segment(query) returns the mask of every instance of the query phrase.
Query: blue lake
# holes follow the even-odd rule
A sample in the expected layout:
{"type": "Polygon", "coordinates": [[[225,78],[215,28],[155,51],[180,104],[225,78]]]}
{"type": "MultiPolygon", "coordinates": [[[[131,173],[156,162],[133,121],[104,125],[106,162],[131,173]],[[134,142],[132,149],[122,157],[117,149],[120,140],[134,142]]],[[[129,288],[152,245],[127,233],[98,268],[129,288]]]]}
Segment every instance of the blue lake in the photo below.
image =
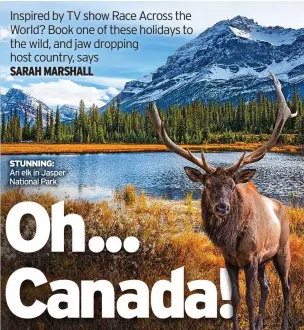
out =
{"type": "MultiPolygon", "coordinates": [[[[191,164],[173,153],[157,152],[155,153],[124,153],[98,154],[26,155],[1,156],[1,192],[12,188],[9,184],[9,160],[31,160],[38,159],[54,161],[58,170],[68,170],[67,175],[59,180],[59,185],[55,187],[40,186],[36,187],[22,187],[32,192],[43,191],[51,192],[60,198],[67,197],[94,201],[111,198],[116,187],[121,187],[129,183],[133,184],[139,191],[144,190],[148,195],[161,196],[171,199],[185,199],[186,192],[193,191],[195,199],[200,197],[200,186],[191,182],[186,176],[183,167],[191,164]]],[[[269,153],[263,160],[248,167],[258,169],[253,180],[260,192],[267,196],[274,197],[286,203],[295,200],[304,206],[304,191],[303,187],[304,167],[303,156],[274,153],[269,153]]],[[[239,152],[207,153],[208,162],[214,166],[229,166],[242,154],[239,152]]]]}

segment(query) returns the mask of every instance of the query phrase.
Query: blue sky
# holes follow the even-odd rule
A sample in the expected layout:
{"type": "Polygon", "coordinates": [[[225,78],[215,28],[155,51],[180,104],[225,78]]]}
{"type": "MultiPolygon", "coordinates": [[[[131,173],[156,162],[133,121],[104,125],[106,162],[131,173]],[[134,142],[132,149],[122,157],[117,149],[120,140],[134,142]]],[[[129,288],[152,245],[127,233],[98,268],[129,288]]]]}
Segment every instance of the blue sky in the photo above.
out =
{"type": "MultiPolygon", "coordinates": [[[[77,105],[80,99],[84,99],[87,105],[94,103],[101,105],[105,103],[119,92],[127,81],[135,79],[154,71],[166,62],[167,57],[173,53],[179,47],[189,41],[207,28],[221,20],[240,15],[252,18],[260,24],[268,26],[280,25],[285,27],[296,28],[303,27],[304,2],[298,2],[176,2],[93,2],[81,1],[79,2],[2,2],[0,17],[0,41],[1,53],[0,58],[1,74],[0,81],[1,93],[3,94],[11,87],[16,87],[22,89],[51,106],[61,105],[65,103],[77,105]],[[118,39],[139,40],[139,50],[111,50],[90,49],[87,54],[99,54],[100,61],[92,66],[95,76],[90,78],[84,77],[13,77],[9,75],[10,59],[10,24],[19,24],[10,20],[10,12],[45,12],[49,10],[64,12],[71,10],[86,12],[109,12],[116,10],[123,12],[161,12],[166,13],[178,10],[191,13],[193,19],[189,22],[140,21],[133,21],[128,24],[132,26],[162,24],[171,26],[180,26],[187,24],[193,28],[194,32],[190,37],[184,35],[171,37],[167,36],[124,36],[115,37],[118,39]]],[[[65,20],[63,24],[67,24],[83,26],[102,26],[106,22],[69,22],[65,20]]],[[[47,36],[52,40],[68,40],[77,36],[54,36],[47,36]]],[[[16,36],[16,40],[34,40],[38,38],[35,34],[31,36],[16,36]]],[[[86,40],[103,39],[105,36],[80,36],[86,40]]],[[[125,22],[108,22],[106,24],[126,25],[125,22]]],[[[29,49],[15,51],[17,54],[28,53],[29,49]]],[[[71,54],[73,50],[61,50],[62,53],[71,54]]],[[[59,50],[48,50],[47,53],[57,53],[59,50]]],[[[41,21],[26,24],[44,24],[41,21]]],[[[112,35],[105,39],[116,39],[112,35]]],[[[32,51],[36,54],[42,51],[32,51]]],[[[41,66],[47,65],[41,62],[41,66]]]]}

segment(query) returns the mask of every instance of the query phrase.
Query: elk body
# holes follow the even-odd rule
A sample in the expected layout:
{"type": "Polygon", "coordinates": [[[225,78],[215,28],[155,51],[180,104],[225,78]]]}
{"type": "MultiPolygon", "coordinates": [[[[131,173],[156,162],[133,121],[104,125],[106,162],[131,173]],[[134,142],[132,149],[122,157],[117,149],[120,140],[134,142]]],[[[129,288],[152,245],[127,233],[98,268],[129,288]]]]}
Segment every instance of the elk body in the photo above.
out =
{"type": "Polygon", "coordinates": [[[259,161],[275,145],[287,119],[297,115],[291,113],[282,92],[280,83],[274,74],[270,73],[273,79],[278,98],[279,108],[276,123],[272,134],[266,143],[246,156],[246,152],[234,165],[227,168],[214,168],[207,163],[203,151],[201,159],[192,154],[189,150],[185,150],[174,143],[167,134],[154,103],[148,114],[155,128],[166,146],[171,150],[190,161],[206,172],[202,173],[197,169],[189,167],[184,168],[190,180],[204,184],[201,201],[202,217],[205,231],[211,240],[222,252],[230,278],[232,287],[233,323],[233,330],[239,330],[237,311],[240,300],[238,277],[240,269],[244,269],[246,281],[246,302],[248,309],[250,330],[263,330],[263,318],[267,297],[269,293],[269,283],[265,271],[265,267],[271,260],[277,270],[281,282],[284,300],[284,308],[281,330],[288,330],[288,315],[290,296],[290,282],[289,277],[290,259],[289,236],[289,221],[283,206],[279,201],[261,195],[251,181],[256,171],[252,169],[239,170],[245,165],[259,161]],[[255,319],[255,296],[254,291],[256,279],[259,281],[261,292],[258,315],[255,319]]]}

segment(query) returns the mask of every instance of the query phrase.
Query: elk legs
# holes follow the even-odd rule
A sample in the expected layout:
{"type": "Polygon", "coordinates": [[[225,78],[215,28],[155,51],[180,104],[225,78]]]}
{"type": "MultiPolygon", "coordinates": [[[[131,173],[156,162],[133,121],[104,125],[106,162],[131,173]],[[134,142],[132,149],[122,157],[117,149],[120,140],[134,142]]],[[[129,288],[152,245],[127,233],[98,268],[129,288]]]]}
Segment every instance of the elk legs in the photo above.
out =
{"type": "Polygon", "coordinates": [[[256,330],[262,330],[263,328],[263,320],[265,307],[267,299],[269,292],[269,284],[270,284],[266,274],[265,269],[267,262],[263,263],[258,266],[258,280],[260,285],[261,293],[259,307],[259,312],[258,317],[256,323],[256,330]]]}
{"type": "Polygon", "coordinates": [[[244,271],[245,271],[246,285],[247,290],[246,293],[246,302],[248,310],[249,316],[249,329],[251,330],[255,330],[255,286],[257,275],[258,267],[258,263],[256,259],[253,259],[250,265],[245,268],[244,271]]]}
{"type": "Polygon", "coordinates": [[[274,256],[273,261],[274,264],[278,272],[282,286],[283,295],[284,299],[284,307],[282,325],[281,329],[283,330],[287,330],[288,328],[288,314],[289,310],[290,294],[290,287],[289,270],[290,256],[289,247],[287,243],[285,249],[279,251],[277,255],[274,256]]]}
{"type": "Polygon", "coordinates": [[[233,308],[233,318],[232,316],[233,322],[233,330],[239,330],[238,323],[238,306],[240,301],[239,284],[238,280],[239,274],[239,268],[230,264],[226,262],[226,268],[228,272],[230,278],[232,293],[232,298],[231,300],[233,308]]]}

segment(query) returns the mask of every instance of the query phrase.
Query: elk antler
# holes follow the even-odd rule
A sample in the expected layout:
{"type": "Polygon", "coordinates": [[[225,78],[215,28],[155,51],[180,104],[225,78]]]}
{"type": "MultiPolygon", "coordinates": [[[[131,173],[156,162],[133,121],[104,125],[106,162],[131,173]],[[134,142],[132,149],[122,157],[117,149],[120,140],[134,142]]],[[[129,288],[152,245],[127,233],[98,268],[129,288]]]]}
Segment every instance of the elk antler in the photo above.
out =
{"type": "Polygon", "coordinates": [[[281,89],[281,85],[279,81],[275,75],[271,72],[269,72],[273,79],[279,103],[279,107],[276,121],[275,126],[271,135],[268,141],[245,157],[245,152],[241,157],[236,163],[229,167],[224,170],[230,173],[234,173],[240,168],[248,164],[256,162],[262,159],[271,148],[275,145],[284,126],[286,121],[290,118],[297,116],[297,112],[292,114],[287,104],[284,96],[281,89]]]}
{"type": "Polygon", "coordinates": [[[165,129],[164,122],[161,121],[156,105],[153,103],[151,108],[148,111],[148,115],[154,126],[158,134],[163,141],[167,148],[184,158],[195,164],[201,168],[209,174],[213,173],[216,169],[208,164],[202,150],[201,155],[202,159],[200,159],[191,153],[189,149],[185,150],[173,142],[167,134],[165,129]]]}

